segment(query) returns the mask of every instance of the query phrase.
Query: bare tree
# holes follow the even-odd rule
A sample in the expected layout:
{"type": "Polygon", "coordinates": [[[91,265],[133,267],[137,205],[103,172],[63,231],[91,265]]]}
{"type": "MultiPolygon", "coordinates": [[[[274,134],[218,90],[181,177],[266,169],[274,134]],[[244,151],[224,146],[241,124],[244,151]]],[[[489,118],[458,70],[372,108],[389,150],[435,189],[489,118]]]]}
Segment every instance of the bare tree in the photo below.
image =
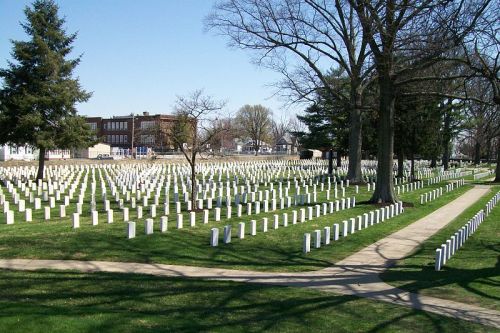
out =
{"type": "MultiPolygon", "coordinates": [[[[465,134],[470,140],[473,147],[474,145],[474,163],[479,164],[484,152],[486,152],[486,156],[489,161],[492,154],[492,148],[494,148],[495,140],[500,137],[500,105],[492,104],[486,102],[482,103],[475,100],[471,100],[466,103],[465,116],[469,123],[468,129],[465,134]]],[[[493,88],[488,82],[481,78],[477,78],[471,82],[471,86],[468,90],[472,93],[476,100],[491,101],[494,93],[493,88]]]]}
{"type": "Polygon", "coordinates": [[[319,89],[326,89],[332,98],[346,104],[350,111],[349,160],[348,178],[354,182],[362,182],[361,167],[361,121],[363,106],[363,96],[365,89],[373,79],[370,75],[374,67],[370,60],[370,52],[366,40],[362,35],[361,26],[353,9],[346,0],[223,0],[214,5],[214,12],[207,19],[207,26],[229,37],[232,46],[257,51],[257,64],[272,68],[282,74],[284,79],[277,86],[281,94],[292,102],[308,101],[313,102],[319,89]],[[338,70],[339,68],[349,80],[349,87],[348,91],[334,89],[327,78],[332,70],[338,70]]]}
{"type": "Polygon", "coordinates": [[[209,143],[226,128],[212,125],[218,122],[214,122],[220,110],[222,110],[226,103],[221,101],[215,101],[209,96],[204,95],[202,90],[196,90],[185,97],[181,96],[177,97],[175,109],[177,119],[175,124],[171,127],[172,134],[172,138],[185,157],[191,168],[191,200],[193,209],[195,208],[196,196],[196,167],[197,157],[201,154],[210,150],[209,143]]]}
{"type": "MultiPolygon", "coordinates": [[[[458,62],[467,65],[473,73],[482,77],[490,84],[492,93],[490,98],[496,106],[495,110],[497,114],[500,106],[500,41],[499,37],[500,25],[500,8],[497,2],[494,1],[485,8],[485,14],[478,17],[477,23],[473,28],[473,33],[462,40],[462,49],[464,56],[453,59],[458,62]]],[[[492,141],[496,143],[497,164],[495,182],[500,182],[500,138],[498,134],[492,141]]]]}
{"type": "Polygon", "coordinates": [[[257,155],[263,142],[269,138],[271,132],[272,114],[271,110],[261,105],[245,105],[237,111],[236,119],[237,125],[241,132],[248,138],[252,140],[252,144],[256,155],[257,155]]]}

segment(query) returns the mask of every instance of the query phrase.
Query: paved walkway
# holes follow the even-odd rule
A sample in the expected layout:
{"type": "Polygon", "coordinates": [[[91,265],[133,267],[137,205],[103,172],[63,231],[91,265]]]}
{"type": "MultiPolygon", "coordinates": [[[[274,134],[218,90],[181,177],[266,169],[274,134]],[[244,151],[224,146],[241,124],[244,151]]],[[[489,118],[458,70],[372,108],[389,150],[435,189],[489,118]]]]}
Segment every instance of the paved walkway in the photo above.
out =
{"type": "Polygon", "coordinates": [[[307,287],[335,293],[354,295],[401,305],[460,319],[500,328],[500,312],[471,305],[412,293],[396,288],[382,281],[378,276],[397,260],[409,255],[424,241],[449,223],[490,190],[488,186],[476,186],[453,201],[414,223],[384,238],[339,262],[334,266],[319,271],[296,273],[273,273],[171,265],[110,262],[98,261],[7,259],[0,259],[0,267],[18,270],[36,270],[40,269],[73,270],[84,272],[111,272],[148,274],[160,276],[197,278],[291,286],[307,287]]]}

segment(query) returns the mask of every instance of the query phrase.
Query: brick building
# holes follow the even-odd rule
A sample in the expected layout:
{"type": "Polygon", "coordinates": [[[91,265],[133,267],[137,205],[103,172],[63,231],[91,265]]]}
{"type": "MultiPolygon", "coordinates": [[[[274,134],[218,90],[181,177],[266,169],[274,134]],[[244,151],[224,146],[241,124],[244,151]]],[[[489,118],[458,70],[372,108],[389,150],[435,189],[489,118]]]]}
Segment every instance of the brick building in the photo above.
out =
{"type": "Polygon", "coordinates": [[[151,148],[158,153],[175,149],[174,141],[169,137],[169,130],[176,120],[176,117],[172,115],[151,115],[146,111],[142,115],[128,116],[115,116],[111,118],[93,117],[86,117],[86,121],[95,132],[101,142],[108,144],[112,147],[127,149],[139,147],[144,147],[151,148]]]}

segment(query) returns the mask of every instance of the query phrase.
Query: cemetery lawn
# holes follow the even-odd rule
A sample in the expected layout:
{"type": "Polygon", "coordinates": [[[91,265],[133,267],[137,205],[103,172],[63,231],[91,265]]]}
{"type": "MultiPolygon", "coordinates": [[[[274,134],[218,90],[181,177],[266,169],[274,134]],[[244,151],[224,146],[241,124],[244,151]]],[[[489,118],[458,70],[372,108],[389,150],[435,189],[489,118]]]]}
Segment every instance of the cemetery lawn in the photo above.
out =
{"type": "Polygon", "coordinates": [[[415,253],[401,261],[380,276],[384,281],[399,288],[424,295],[453,300],[465,303],[477,305],[499,311],[500,307],[500,224],[500,204],[496,206],[474,234],[466,241],[464,245],[444,266],[442,270],[437,273],[434,269],[435,249],[453,234],[481,209],[483,209],[487,201],[499,190],[500,186],[493,186],[493,190],[468,209],[446,227],[422,244],[415,253]]]}
{"type": "MultiPolygon", "coordinates": [[[[325,268],[426,215],[471,189],[469,184],[454,190],[427,204],[420,205],[420,195],[445,184],[441,183],[400,195],[402,200],[415,206],[406,208],[403,214],[365,229],[331,244],[314,250],[306,255],[302,253],[302,241],[304,233],[324,228],[362,214],[379,207],[358,203],[369,198],[370,194],[364,188],[357,197],[358,204],[355,208],[333,213],[310,221],[273,230],[272,217],[274,213],[267,213],[256,216],[226,219],[223,212],[221,221],[202,224],[198,219],[196,227],[190,228],[187,214],[184,218],[184,228],[179,230],[175,228],[175,218],[170,215],[168,232],[161,234],[158,229],[159,218],[155,218],[155,234],[148,236],[144,235],[144,219],[137,220],[137,237],[133,239],[126,239],[126,224],[120,220],[110,225],[106,223],[104,213],[99,213],[102,219],[97,226],[92,226],[89,217],[82,217],[80,229],[72,229],[70,219],[53,218],[50,222],[43,221],[43,217],[34,217],[35,223],[17,222],[11,226],[0,222],[0,258],[60,259],[113,261],[147,263],[158,263],[264,271],[305,271],[325,268]],[[218,247],[209,247],[210,228],[217,227],[222,231],[222,227],[231,223],[233,230],[233,238],[230,244],[220,243],[218,247]],[[245,221],[247,233],[244,240],[236,238],[238,225],[240,221],[245,221]],[[258,234],[252,237],[248,234],[250,219],[258,220],[258,234]],[[269,230],[266,234],[262,232],[262,217],[269,217],[269,230]]],[[[284,210],[289,213],[289,225],[291,210],[297,208],[284,210]]],[[[58,216],[54,210],[53,216],[58,216]]]]}
{"type": "Polygon", "coordinates": [[[230,282],[169,278],[133,274],[53,272],[48,271],[26,272],[0,270],[0,331],[12,333],[19,332],[65,332],[223,332],[360,332],[399,332],[406,331],[431,333],[488,332],[499,332],[493,328],[404,307],[350,296],[343,296],[298,288],[256,285],[230,282]]]}

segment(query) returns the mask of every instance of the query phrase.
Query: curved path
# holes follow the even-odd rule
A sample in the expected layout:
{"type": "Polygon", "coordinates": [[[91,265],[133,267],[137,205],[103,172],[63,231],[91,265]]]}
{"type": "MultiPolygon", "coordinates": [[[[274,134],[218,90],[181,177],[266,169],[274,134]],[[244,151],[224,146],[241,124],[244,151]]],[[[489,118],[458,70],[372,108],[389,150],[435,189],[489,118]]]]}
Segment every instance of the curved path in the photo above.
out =
{"type": "Polygon", "coordinates": [[[397,260],[403,258],[411,253],[424,241],[449,223],[490,190],[488,186],[476,186],[456,199],[423,218],[400,230],[382,239],[328,268],[319,271],[296,273],[273,273],[172,265],[95,261],[55,260],[0,259],[0,268],[20,270],[37,270],[41,269],[70,270],[85,272],[106,272],[135,273],[174,277],[183,277],[233,281],[313,288],[327,292],[354,295],[401,305],[460,319],[500,328],[500,312],[468,304],[421,295],[396,288],[382,281],[378,276],[397,260]]]}

